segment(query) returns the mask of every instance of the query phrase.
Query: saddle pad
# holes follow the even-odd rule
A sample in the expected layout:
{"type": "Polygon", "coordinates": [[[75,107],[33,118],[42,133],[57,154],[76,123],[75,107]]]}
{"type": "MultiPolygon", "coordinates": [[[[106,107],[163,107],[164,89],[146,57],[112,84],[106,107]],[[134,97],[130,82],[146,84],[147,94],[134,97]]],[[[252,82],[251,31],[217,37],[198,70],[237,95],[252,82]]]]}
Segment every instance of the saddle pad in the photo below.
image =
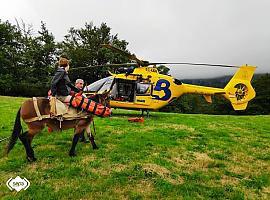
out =
{"type": "Polygon", "coordinates": [[[60,115],[64,115],[65,114],[68,112],[68,108],[69,106],[60,101],[61,100],[56,99],[56,116],[60,115]]]}

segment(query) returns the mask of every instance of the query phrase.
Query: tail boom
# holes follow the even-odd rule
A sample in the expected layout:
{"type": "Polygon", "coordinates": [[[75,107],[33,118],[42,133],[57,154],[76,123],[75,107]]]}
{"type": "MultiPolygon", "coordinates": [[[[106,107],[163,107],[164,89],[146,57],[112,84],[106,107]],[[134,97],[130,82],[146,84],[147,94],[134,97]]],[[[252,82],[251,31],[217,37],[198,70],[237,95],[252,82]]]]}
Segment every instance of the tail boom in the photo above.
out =
{"type": "Polygon", "coordinates": [[[252,86],[251,85],[251,80],[255,71],[256,67],[252,66],[241,66],[229,82],[224,89],[220,88],[209,87],[193,85],[189,84],[183,84],[181,85],[183,89],[182,92],[184,93],[188,93],[199,94],[203,95],[205,99],[208,103],[212,103],[211,95],[221,95],[223,96],[230,101],[235,111],[236,110],[245,110],[249,101],[255,97],[255,92],[252,86]]]}

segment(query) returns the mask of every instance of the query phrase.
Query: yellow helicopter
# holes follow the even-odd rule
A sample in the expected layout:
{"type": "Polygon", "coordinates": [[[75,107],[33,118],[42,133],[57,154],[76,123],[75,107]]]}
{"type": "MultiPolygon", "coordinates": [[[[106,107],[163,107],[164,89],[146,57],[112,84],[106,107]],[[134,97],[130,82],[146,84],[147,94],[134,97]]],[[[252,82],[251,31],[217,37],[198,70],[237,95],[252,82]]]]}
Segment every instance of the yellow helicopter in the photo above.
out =
{"type": "Polygon", "coordinates": [[[109,92],[110,96],[110,104],[112,108],[135,109],[149,112],[149,110],[157,110],[167,105],[184,94],[197,94],[202,95],[208,103],[212,103],[212,95],[219,95],[224,97],[230,101],[235,111],[236,110],[245,110],[249,101],[255,97],[255,92],[251,84],[251,80],[255,71],[256,67],[247,65],[239,67],[235,66],[186,63],[152,63],[145,61],[139,60],[134,54],[130,54],[110,45],[102,45],[103,47],[111,49],[127,56],[134,63],[113,64],[101,65],[97,67],[103,66],[116,67],[122,67],[122,72],[123,73],[111,73],[110,71],[111,76],[99,80],[89,85],[84,88],[84,93],[91,95],[96,94],[101,94],[109,92]],[[226,67],[235,67],[239,68],[227,85],[223,88],[218,88],[201,86],[182,83],[182,82],[168,75],[160,74],[156,66],[159,64],[183,64],[202,65],[226,67]],[[131,66],[136,67],[134,70],[131,66]],[[128,68],[123,68],[123,66],[128,67],[128,68]]]}

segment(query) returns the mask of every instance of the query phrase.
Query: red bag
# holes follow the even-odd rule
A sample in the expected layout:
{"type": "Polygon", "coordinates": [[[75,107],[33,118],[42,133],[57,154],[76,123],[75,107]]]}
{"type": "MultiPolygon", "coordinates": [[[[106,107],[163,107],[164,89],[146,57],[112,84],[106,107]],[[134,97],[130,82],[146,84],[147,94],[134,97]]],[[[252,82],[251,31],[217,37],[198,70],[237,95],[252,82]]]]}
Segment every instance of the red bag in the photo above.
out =
{"type": "Polygon", "coordinates": [[[137,117],[135,118],[128,118],[128,121],[131,122],[144,122],[144,118],[142,117],[137,117]]]}

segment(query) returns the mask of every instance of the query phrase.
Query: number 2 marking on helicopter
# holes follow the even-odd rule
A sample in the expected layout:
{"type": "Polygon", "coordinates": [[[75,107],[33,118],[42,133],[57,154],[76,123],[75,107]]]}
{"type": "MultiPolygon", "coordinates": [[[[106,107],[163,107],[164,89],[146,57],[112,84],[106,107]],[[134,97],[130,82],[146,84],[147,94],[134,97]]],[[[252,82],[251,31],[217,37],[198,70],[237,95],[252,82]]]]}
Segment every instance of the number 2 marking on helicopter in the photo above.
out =
{"type": "Polygon", "coordinates": [[[164,91],[165,95],[166,96],[160,97],[156,95],[152,95],[155,97],[153,98],[157,100],[161,100],[165,101],[169,99],[170,99],[171,95],[171,90],[169,89],[170,85],[170,82],[164,79],[160,79],[156,84],[155,88],[153,89],[156,91],[164,91]],[[163,82],[166,85],[162,87],[163,82]]]}

